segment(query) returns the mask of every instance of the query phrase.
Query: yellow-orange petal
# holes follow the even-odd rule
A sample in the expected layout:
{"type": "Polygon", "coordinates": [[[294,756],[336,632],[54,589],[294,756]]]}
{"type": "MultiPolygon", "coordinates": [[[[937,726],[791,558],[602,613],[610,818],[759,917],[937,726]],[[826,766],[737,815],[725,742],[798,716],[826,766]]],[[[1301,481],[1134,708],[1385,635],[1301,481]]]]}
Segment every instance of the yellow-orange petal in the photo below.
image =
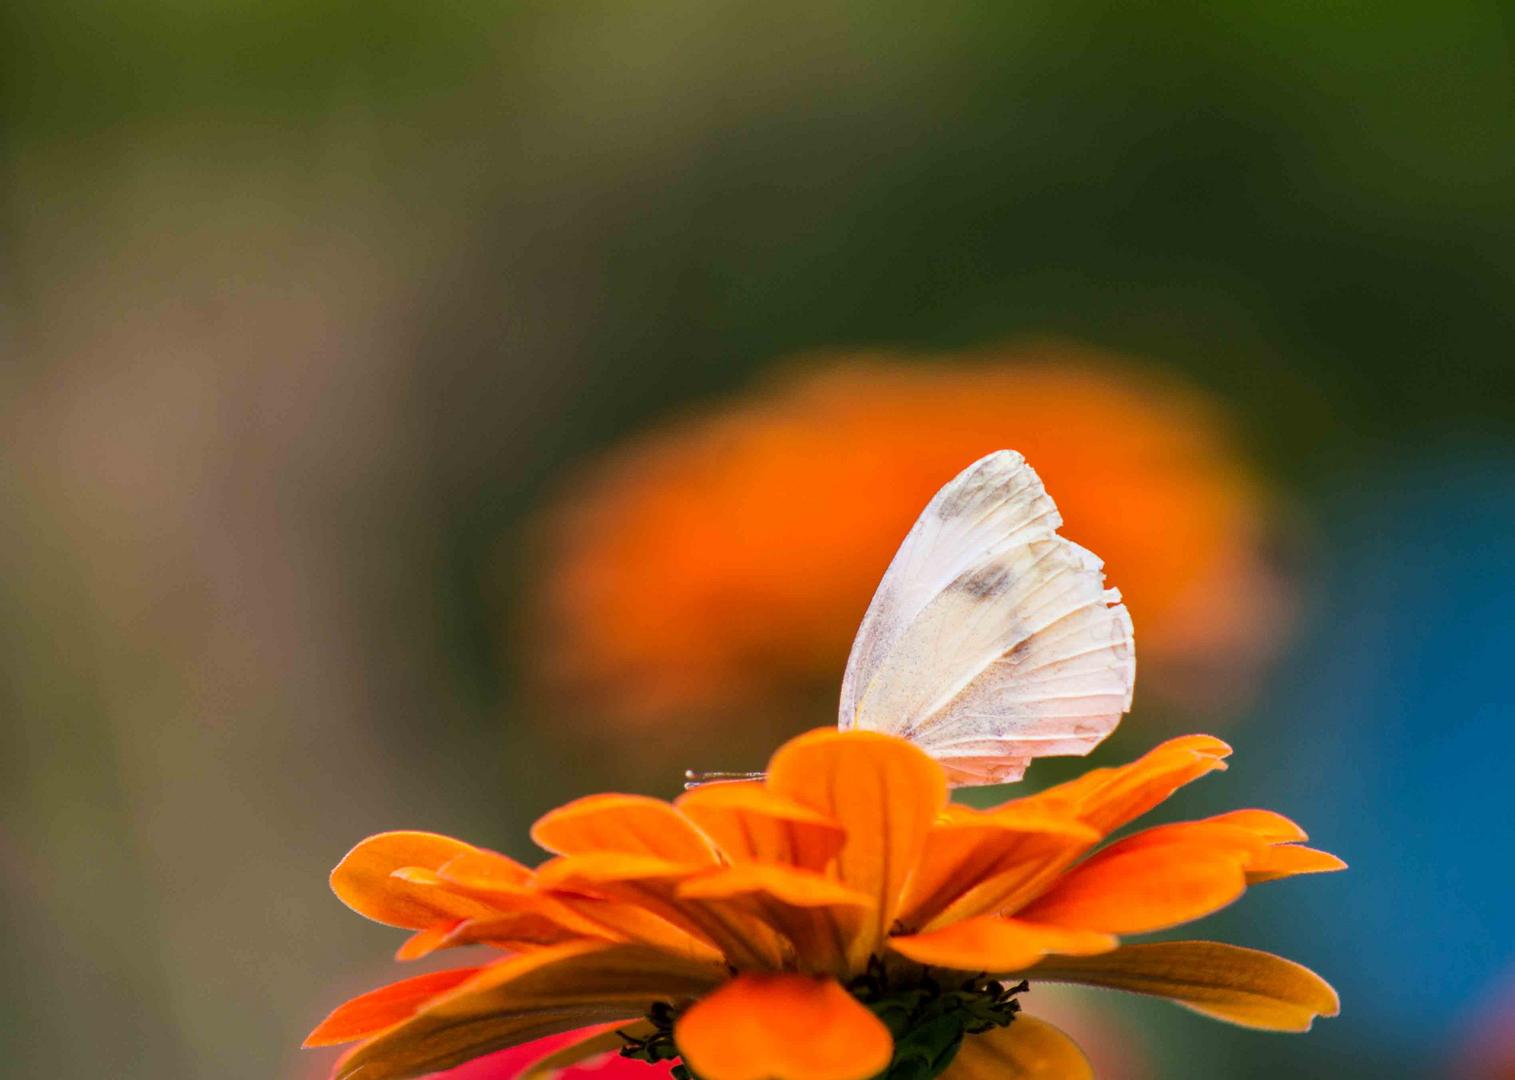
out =
{"type": "Polygon", "coordinates": [[[705,1080],[865,1080],[886,1069],[893,1055],[893,1040],[885,1025],[834,980],[794,974],[747,975],[737,977],[687,1010],[675,1025],[675,1041],[687,1065],[705,1080]]]}
{"type": "Polygon", "coordinates": [[[799,736],[781,747],[770,761],[766,785],[777,794],[804,805],[842,824],[846,840],[836,859],[837,874],[845,884],[874,898],[877,905],[872,931],[859,936],[852,959],[859,963],[883,940],[893,920],[904,885],[926,846],[932,825],[947,802],[947,785],[943,768],[917,747],[901,739],[871,732],[822,729],[799,736]]]}
{"type": "Polygon", "coordinates": [[[761,864],[741,864],[690,880],[679,886],[679,895],[687,901],[697,901],[712,910],[743,916],[772,928],[792,944],[793,966],[806,973],[846,974],[851,947],[865,921],[870,920],[874,909],[873,898],[814,872],[788,866],[761,864]]]}
{"type": "Polygon", "coordinates": [[[998,974],[1010,974],[1028,967],[1050,954],[1088,955],[1114,950],[1119,941],[1113,934],[1037,923],[1015,918],[983,916],[966,920],[926,933],[891,938],[889,944],[895,951],[921,964],[965,971],[986,971],[998,974]]]}
{"type": "Polygon", "coordinates": [[[780,796],[760,782],[705,784],[677,798],[675,805],[717,843],[732,860],[788,864],[815,871],[823,870],[842,847],[846,835],[839,822],[798,802],[780,796]]]}
{"type": "Polygon", "coordinates": [[[353,910],[380,923],[410,929],[420,929],[489,913],[491,909],[479,901],[435,887],[435,880],[419,883],[396,876],[396,872],[409,868],[432,871],[461,856],[471,856],[480,850],[448,837],[418,831],[399,831],[378,834],[362,841],[346,855],[331,873],[330,884],[336,895],[353,910]]]}
{"type": "Polygon", "coordinates": [[[560,857],[539,867],[537,879],[539,886],[578,911],[570,893],[582,892],[643,909],[720,951],[732,965],[744,968],[775,969],[783,965],[783,952],[777,934],[764,923],[744,915],[679,895],[680,885],[713,871],[712,867],[675,863],[644,855],[601,853],[560,857]]]}
{"type": "Polygon", "coordinates": [[[896,919],[911,929],[932,929],[948,923],[1003,909],[1024,884],[1067,865],[1101,838],[1100,833],[1075,819],[1038,808],[1013,805],[988,813],[953,805],[930,830],[924,852],[907,885],[896,919]]]}
{"type": "Polygon", "coordinates": [[[1319,850],[1295,844],[1279,844],[1267,848],[1249,863],[1247,869],[1248,884],[1256,884],[1302,874],[1330,872],[1346,869],[1347,864],[1335,855],[1319,850]]]}
{"type": "Polygon", "coordinates": [[[1242,1026],[1281,1031],[1307,1031],[1317,1016],[1336,1016],[1340,1001],[1331,986],[1308,968],[1269,953],[1209,941],[1178,941],[1127,945],[1098,957],[1050,957],[1026,973],[1028,979],[1078,983],[1168,998],[1195,1011],[1242,1026]]]}
{"type": "Polygon", "coordinates": [[[349,1052],[336,1066],[336,1080],[399,1080],[447,1068],[495,1050],[588,1025],[615,1022],[646,1013],[654,1001],[688,1000],[709,992],[727,977],[719,965],[688,961],[662,951],[634,945],[579,942],[525,953],[488,965],[455,988],[432,999],[418,1013],[382,1031],[349,1052]]]}
{"type": "Polygon", "coordinates": [[[1115,846],[1062,876],[1050,890],[1015,913],[1020,917],[1038,922],[1124,934],[1140,933],[1167,928],[1207,915],[1236,900],[1246,890],[1247,851],[1231,847],[1191,844],[1164,844],[1123,848],[1115,846]]]}
{"type": "Polygon", "coordinates": [[[942,1076],[942,1080],[1093,1080],[1094,1072],[1088,1060],[1074,1041],[1054,1026],[1037,1018],[1021,1014],[1009,1026],[968,1036],[957,1056],[942,1076]]]}
{"type": "Polygon", "coordinates": [[[547,813],[531,828],[532,839],[545,850],[560,855],[607,853],[651,856],[673,862],[713,865],[720,860],[710,840],[692,821],[668,803],[638,795],[604,794],[583,797],[547,813]]]}
{"type": "Polygon", "coordinates": [[[1226,769],[1224,760],[1232,749],[1221,740],[1205,735],[1191,735],[1168,740],[1134,762],[1119,767],[1096,769],[1066,783],[1050,788],[1024,801],[1065,809],[1104,833],[1109,833],[1140,816],[1165,800],[1180,787],[1212,771],[1226,769]]]}
{"type": "Polygon", "coordinates": [[[467,981],[482,969],[477,966],[435,972],[407,979],[375,989],[344,1002],[331,1012],[304,1040],[304,1047],[319,1047],[357,1040],[398,1023],[417,1013],[427,1002],[467,981]]]}

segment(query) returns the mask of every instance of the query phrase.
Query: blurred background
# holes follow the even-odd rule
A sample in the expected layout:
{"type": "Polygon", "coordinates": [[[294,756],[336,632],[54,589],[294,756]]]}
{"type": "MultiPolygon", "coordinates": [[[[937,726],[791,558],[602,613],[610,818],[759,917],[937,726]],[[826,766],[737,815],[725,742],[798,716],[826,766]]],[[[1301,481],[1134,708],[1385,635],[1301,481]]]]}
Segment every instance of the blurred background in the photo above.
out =
{"type": "MultiPolygon", "coordinates": [[[[400,936],[351,915],[327,892],[325,873],[357,838],[390,827],[434,828],[527,857],[529,822],[558,801],[608,787],[672,795],[683,769],[755,767],[785,735],[831,722],[847,644],[882,568],[930,492],[983,451],[1022,449],[1132,605],[1141,662],[1134,713],[1092,760],[1116,763],[1179,731],[1213,731],[1237,746],[1233,769],[1174,800],[1174,816],[1259,803],[1295,816],[1352,871],[1259,890],[1200,930],[1312,965],[1341,990],[1345,1012],[1304,1038],[1229,1030],[1163,1004],[1035,989],[1026,1001],[1088,1039],[1107,1077],[1515,1076],[1515,843],[1508,806],[1515,728],[1515,19],[1496,2],[947,5],[666,3],[660,5],[12,0],[0,8],[0,637],[0,1058],[10,1076],[321,1076],[330,1059],[295,1047],[340,999],[401,974],[388,959],[400,936]]],[[[1028,790],[1085,765],[1034,766],[1028,790]]]]}

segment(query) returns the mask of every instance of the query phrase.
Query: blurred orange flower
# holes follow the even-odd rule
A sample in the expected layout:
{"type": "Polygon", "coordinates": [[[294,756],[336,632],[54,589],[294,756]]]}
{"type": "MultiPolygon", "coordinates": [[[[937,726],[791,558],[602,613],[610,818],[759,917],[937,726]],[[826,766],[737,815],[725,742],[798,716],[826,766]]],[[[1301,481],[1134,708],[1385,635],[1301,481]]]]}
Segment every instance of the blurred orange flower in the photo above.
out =
{"type": "Polygon", "coordinates": [[[1267,514],[1259,486],[1239,461],[1221,412],[1193,389],[1092,350],[1060,345],[945,358],[874,355],[812,359],[738,401],[652,431],[583,470],[544,520],[540,597],[526,628],[533,672],[551,689],[632,723],[705,716],[771,700],[776,691],[834,685],[858,622],[895,548],[928,498],[967,462],[1007,445],[1032,461],[1063,512],[1066,535],[1101,555],[1133,614],[1144,661],[1143,685],[1214,706],[1213,696],[1235,693],[1278,640],[1287,607],[1286,589],[1265,558],[1267,514]]]}
{"type": "Polygon", "coordinates": [[[1170,740],[1129,766],[1091,770],[1075,780],[985,811],[949,804],[943,767],[910,742],[875,733],[826,729],[799,736],[776,751],[764,780],[699,787],[671,804],[640,796],[599,794],[570,803],[538,820],[532,836],[555,857],[533,871],[501,855],[431,833],[385,833],[360,843],[332,872],[333,889],[354,911],[415,932],[399,953],[408,958],[453,945],[493,945],[512,953],[492,963],[418,976],[340,1005],[311,1035],[308,1046],[360,1041],[339,1063],[335,1076],[382,1080],[431,1072],[513,1044],[588,1025],[606,1025],[550,1061],[553,1068],[625,1043],[627,1056],[682,1063],[703,1080],[865,1080],[885,1073],[963,1079],[1091,1076],[1078,1046],[1048,1023],[1020,1014],[1021,980],[1077,983],[1167,997],[1205,1015],[1256,1028],[1299,1031],[1338,1009],[1336,994],[1316,974],[1270,954],[1202,940],[1123,945],[1118,936],[1166,929],[1216,911],[1258,882],[1342,867],[1335,857],[1300,845],[1305,833],[1280,815],[1254,809],[1147,829],[1101,847],[1104,839],[1200,776],[1224,767],[1227,745],[1206,735],[1170,740]]]}

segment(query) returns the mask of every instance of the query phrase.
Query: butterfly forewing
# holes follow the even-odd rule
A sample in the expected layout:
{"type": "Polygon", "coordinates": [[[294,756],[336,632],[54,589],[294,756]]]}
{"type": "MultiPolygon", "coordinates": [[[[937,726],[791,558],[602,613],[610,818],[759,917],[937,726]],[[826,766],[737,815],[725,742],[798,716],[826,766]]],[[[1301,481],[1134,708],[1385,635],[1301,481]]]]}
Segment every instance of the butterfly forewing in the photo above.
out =
{"type": "Polygon", "coordinates": [[[1102,565],[1094,555],[1055,533],[1062,520],[1036,474],[1019,454],[1004,450],[974,463],[934,496],[908,535],[883,578],[858,632],[843,682],[839,726],[887,732],[910,739],[942,762],[954,784],[983,784],[1019,779],[1032,757],[1086,753],[1112,731],[1130,704],[1135,669],[1131,622],[1117,592],[1104,588],[1102,565]]]}

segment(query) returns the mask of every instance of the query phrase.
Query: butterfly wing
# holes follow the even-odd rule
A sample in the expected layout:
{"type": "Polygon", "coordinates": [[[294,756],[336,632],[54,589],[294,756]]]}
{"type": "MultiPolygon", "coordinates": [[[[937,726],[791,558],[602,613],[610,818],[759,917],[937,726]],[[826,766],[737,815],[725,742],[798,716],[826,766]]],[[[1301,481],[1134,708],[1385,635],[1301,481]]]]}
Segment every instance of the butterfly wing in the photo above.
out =
{"type": "Polygon", "coordinates": [[[987,784],[1019,779],[1032,757],[1086,753],[1112,731],[1131,703],[1135,666],[1131,620],[1115,589],[1105,589],[1101,560],[1056,532],[1062,519],[1033,469],[1015,452],[1001,451],[977,461],[936,494],[912,528],[884,576],[860,626],[844,676],[839,726],[886,732],[910,739],[940,761],[954,784],[987,784]]]}

